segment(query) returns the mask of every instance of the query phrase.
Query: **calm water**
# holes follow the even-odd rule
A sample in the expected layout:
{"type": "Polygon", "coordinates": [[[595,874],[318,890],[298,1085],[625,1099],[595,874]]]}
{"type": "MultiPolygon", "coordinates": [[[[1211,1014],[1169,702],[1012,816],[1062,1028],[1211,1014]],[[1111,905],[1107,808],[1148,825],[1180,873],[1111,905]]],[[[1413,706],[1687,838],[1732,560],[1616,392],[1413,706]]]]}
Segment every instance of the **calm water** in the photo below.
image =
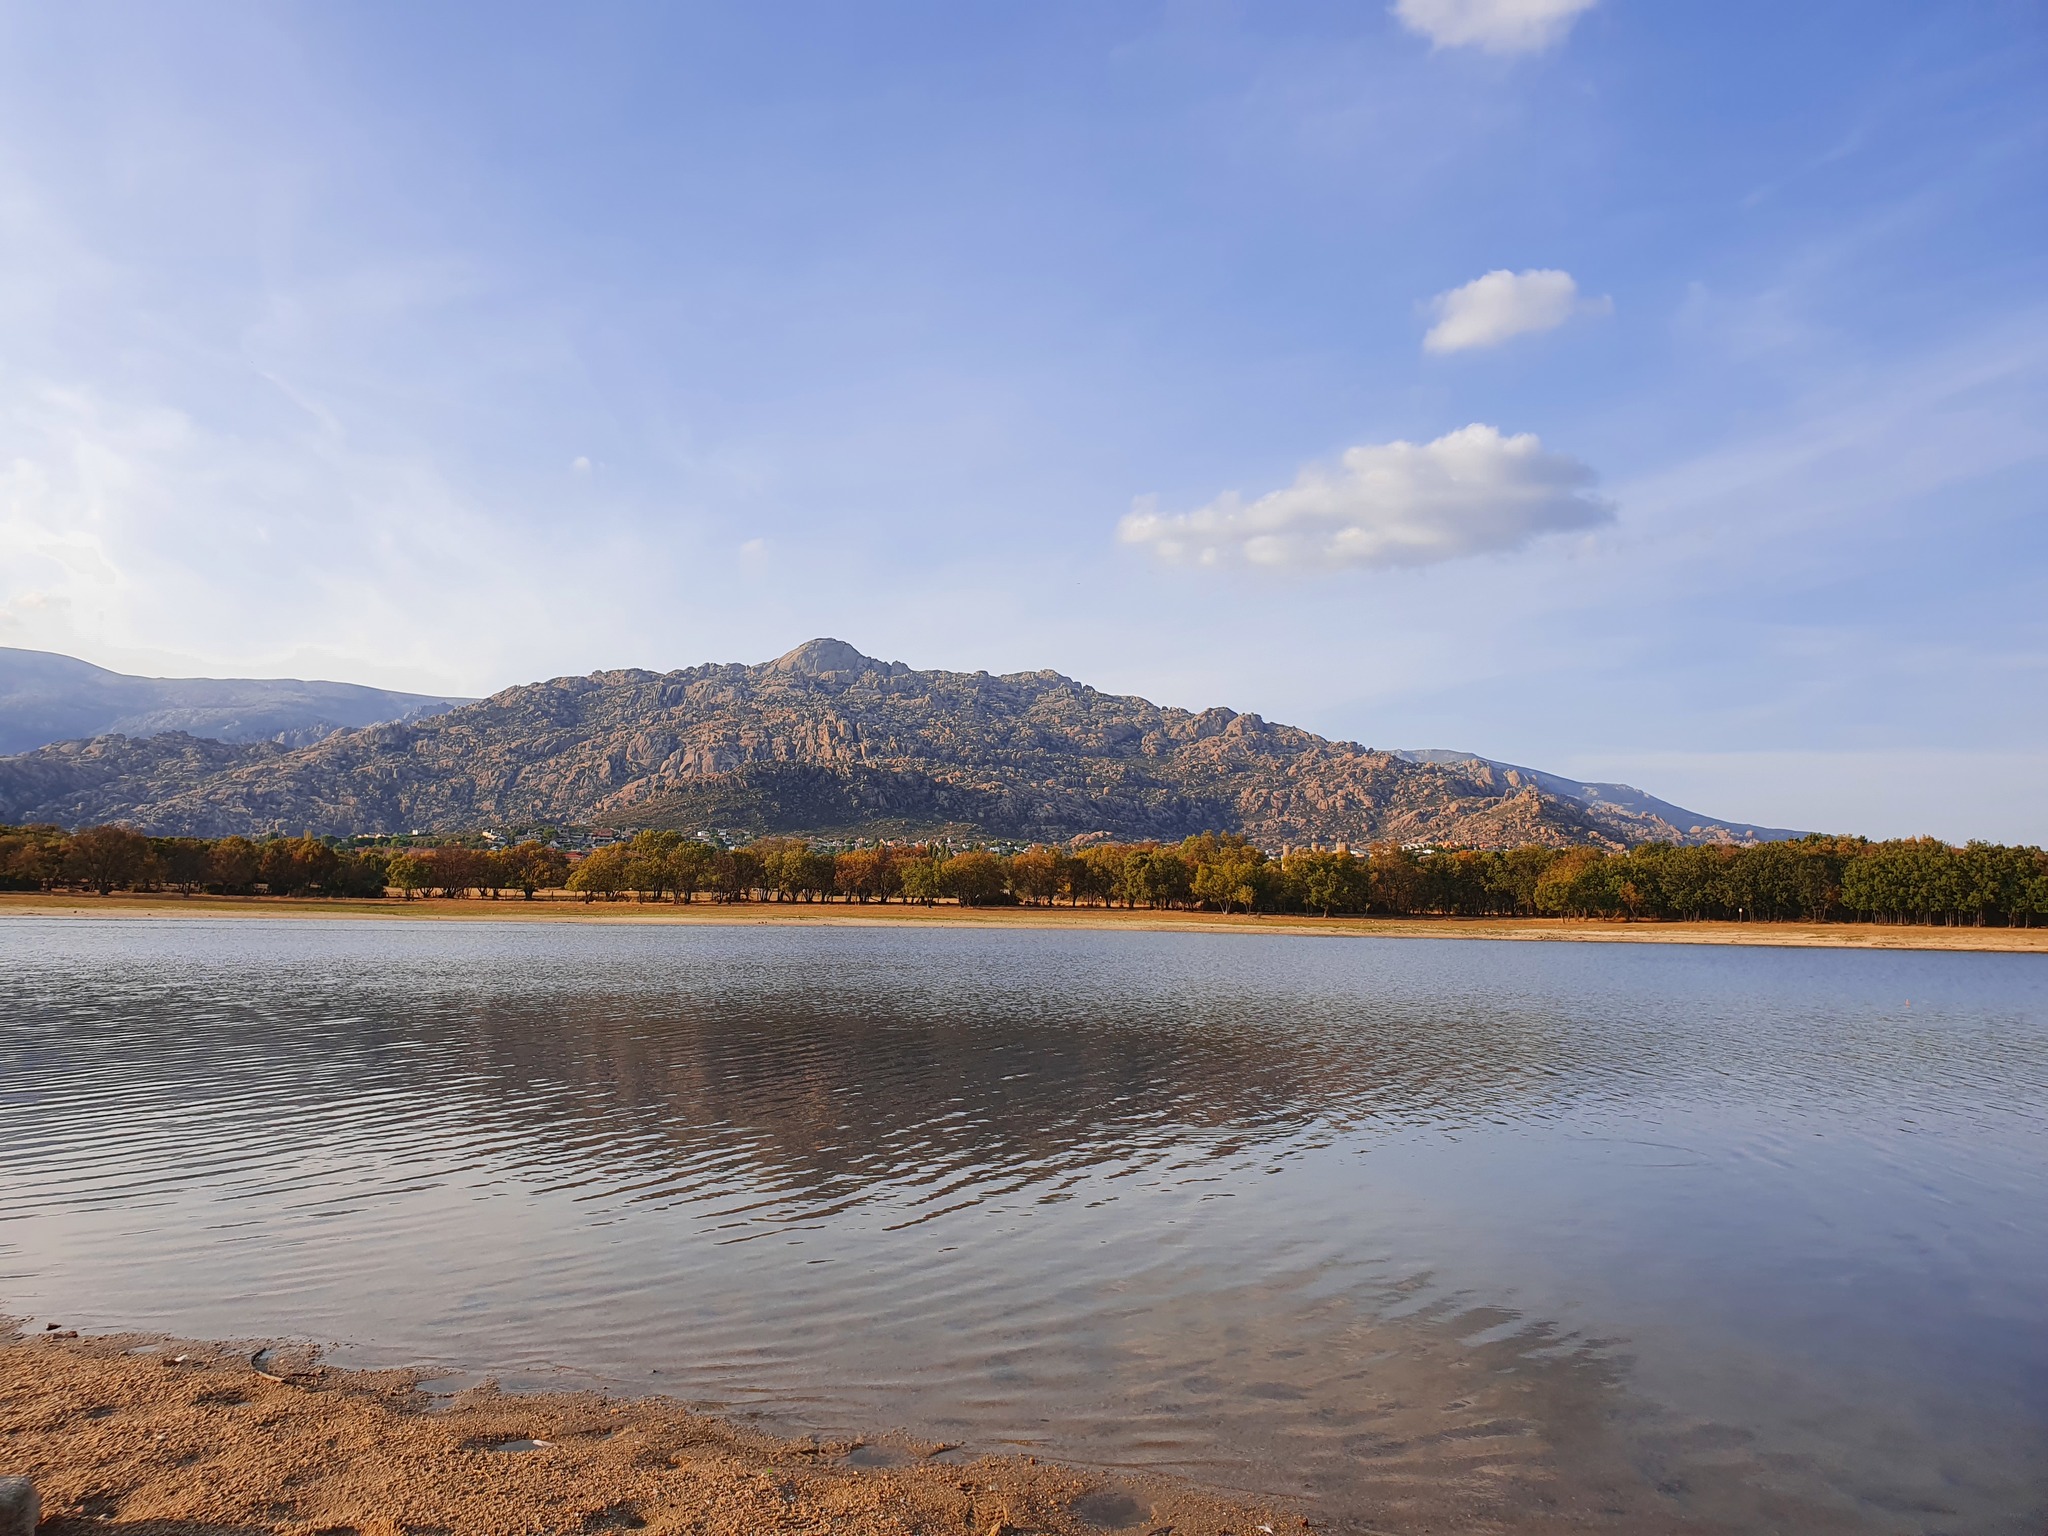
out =
{"type": "Polygon", "coordinates": [[[2048,958],[1076,932],[37,919],[0,919],[0,1309],[77,1326],[332,1340],[352,1362],[432,1361],[521,1384],[630,1383],[822,1429],[895,1426],[936,1437],[1310,1497],[1339,1525],[1397,1530],[1491,1512],[1625,1529],[2026,1533],[2048,1522],[2048,958]]]}

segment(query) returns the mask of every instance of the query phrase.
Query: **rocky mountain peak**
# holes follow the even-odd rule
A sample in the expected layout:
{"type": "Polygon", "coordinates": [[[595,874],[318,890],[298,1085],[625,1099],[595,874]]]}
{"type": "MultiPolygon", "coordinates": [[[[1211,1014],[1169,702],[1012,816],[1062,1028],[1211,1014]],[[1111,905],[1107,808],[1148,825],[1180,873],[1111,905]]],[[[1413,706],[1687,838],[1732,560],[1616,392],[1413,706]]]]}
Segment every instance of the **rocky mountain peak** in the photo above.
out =
{"type": "Polygon", "coordinates": [[[1741,831],[1614,786],[1581,785],[1455,753],[1444,763],[1367,750],[1220,707],[1194,714],[1096,690],[1047,671],[1004,674],[922,671],[873,659],[842,640],[819,637],[766,664],[709,666],[660,674],[628,668],[519,687],[426,719],[335,733],[307,746],[233,745],[169,735],[56,744],[0,761],[0,821],[125,822],[171,834],[364,833],[554,825],[903,837],[938,835],[1065,843],[1083,832],[1171,841],[1205,830],[1238,831],[1268,847],[1384,840],[1451,846],[1741,840],[1741,831]]]}
{"type": "Polygon", "coordinates": [[[867,656],[850,644],[836,638],[822,637],[805,642],[767,665],[771,672],[816,678],[843,673],[852,679],[872,670],[886,675],[892,671],[892,664],[867,656]]]}

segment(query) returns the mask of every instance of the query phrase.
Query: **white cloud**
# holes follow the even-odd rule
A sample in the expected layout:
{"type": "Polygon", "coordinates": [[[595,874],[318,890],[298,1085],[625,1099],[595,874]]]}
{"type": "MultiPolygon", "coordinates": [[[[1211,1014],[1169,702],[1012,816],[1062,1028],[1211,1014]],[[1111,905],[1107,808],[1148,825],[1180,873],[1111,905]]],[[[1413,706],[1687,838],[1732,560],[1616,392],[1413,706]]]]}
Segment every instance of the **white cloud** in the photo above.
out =
{"type": "Polygon", "coordinates": [[[1310,465],[1301,470],[1294,484],[1246,504],[1234,491],[1189,514],[1161,514],[1142,502],[1120,524],[1119,537],[1171,563],[1297,570],[1415,566],[1521,547],[1541,534],[1592,526],[1612,519],[1612,507],[1592,493],[1593,471],[1567,456],[1545,451],[1535,434],[1504,436],[1492,425],[1474,424],[1422,445],[1401,441],[1350,448],[1336,467],[1310,465]]]}
{"type": "Polygon", "coordinates": [[[1541,50],[1562,39],[1578,16],[1593,7],[1597,0],[1397,0],[1393,12],[1408,28],[1427,37],[1439,47],[1476,46],[1488,52],[1504,53],[1541,50]]]}
{"type": "Polygon", "coordinates": [[[1551,330],[1578,314],[1603,314],[1612,312],[1611,298],[1581,301],[1575,280],[1565,271],[1550,269],[1514,273],[1500,268],[1435,297],[1429,307],[1438,320],[1424,338],[1425,351],[1440,353],[1494,346],[1517,335],[1551,330]]]}

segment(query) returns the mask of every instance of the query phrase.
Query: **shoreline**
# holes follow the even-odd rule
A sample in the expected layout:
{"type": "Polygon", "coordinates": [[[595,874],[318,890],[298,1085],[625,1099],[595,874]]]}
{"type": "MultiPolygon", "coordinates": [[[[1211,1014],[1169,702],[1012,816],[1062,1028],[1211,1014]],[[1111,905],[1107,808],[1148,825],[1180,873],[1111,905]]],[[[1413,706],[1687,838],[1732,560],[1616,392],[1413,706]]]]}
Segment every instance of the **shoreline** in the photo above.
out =
{"type": "Polygon", "coordinates": [[[1664,944],[2048,954],[2048,928],[1941,927],[1850,923],[1775,923],[1567,920],[1537,918],[1317,917],[1276,914],[1227,914],[1106,907],[975,907],[803,902],[743,904],[598,902],[555,896],[534,900],[252,897],[0,892],[0,917],[37,915],[73,918],[306,918],[447,921],[565,922],[623,926],[787,924],[850,927],[910,926],[1199,933],[1292,934],[1302,936],[1664,944]]]}
{"type": "Polygon", "coordinates": [[[943,1443],[893,1437],[834,1441],[785,1439],[659,1396],[626,1397],[590,1392],[502,1393],[490,1382],[443,1398],[420,1390],[432,1370],[359,1371],[321,1365],[308,1347],[188,1342],[151,1335],[20,1334],[11,1330],[0,1341],[0,1474],[30,1476],[41,1496],[45,1536],[109,1528],[334,1536],[501,1536],[505,1533],[624,1530],[746,1536],[769,1530],[832,1532],[850,1536],[1023,1536],[1080,1536],[1109,1527],[1174,1531],[1177,1536],[1240,1536],[1309,1526],[1296,1510],[1239,1503],[1166,1478],[1076,1471],[1023,1454],[989,1455],[943,1443]]]}

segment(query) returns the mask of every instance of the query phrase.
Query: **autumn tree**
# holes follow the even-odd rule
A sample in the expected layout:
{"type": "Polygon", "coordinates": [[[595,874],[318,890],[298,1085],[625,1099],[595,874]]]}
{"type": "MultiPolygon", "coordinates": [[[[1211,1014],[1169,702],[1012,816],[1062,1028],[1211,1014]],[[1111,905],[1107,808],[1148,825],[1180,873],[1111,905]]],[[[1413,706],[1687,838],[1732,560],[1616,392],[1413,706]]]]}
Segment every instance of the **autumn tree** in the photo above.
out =
{"type": "Polygon", "coordinates": [[[69,837],[55,825],[40,824],[16,828],[0,828],[0,887],[19,890],[49,889],[62,879],[69,837]]]}
{"type": "Polygon", "coordinates": [[[1013,891],[1021,900],[1032,904],[1052,905],[1067,887],[1067,865],[1072,861],[1058,850],[1042,846],[1034,846],[1010,860],[1010,878],[1013,891]]]}
{"type": "Polygon", "coordinates": [[[967,906],[992,904],[1008,893],[1006,863],[999,856],[984,850],[969,850],[956,855],[940,865],[940,891],[967,906]]]}
{"type": "Polygon", "coordinates": [[[211,846],[206,840],[195,838],[150,838],[151,854],[163,883],[188,897],[209,882],[211,846]]]}
{"type": "Polygon", "coordinates": [[[71,884],[91,887],[104,896],[116,888],[134,885],[145,877],[151,866],[151,850],[147,838],[131,829],[115,825],[93,827],[75,834],[69,841],[63,865],[64,876],[71,884]]]}
{"type": "Polygon", "coordinates": [[[883,870],[887,862],[886,852],[879,848],[856,848],[840,852],[834,858],[833,886],[848,899],[863,904],[882,895],[883,870]]]}
{"type": "Polygon", "coordinates": [[[1595,847],[1573,848],[1549,865],[1537,882],[1534,894],[1535,910],[1544,915],[1587,917],[1615,911],[1619,905],[1605,854],[1595,847]]]}
{"type": "Polygon", "coordinates": [[[601,896],[607,900],[617,900],[622,893],[630,888],[628,866],[631,856],[626,845],[614,843],[592,850],[573,865],[565,881],[567,889],[581,895],[587,904],[601,896]]]}
{"type": "Polygon", "coordinates": [[[444,899],[466,897],[471,888],[480,888],[486,875],[483,867],[487,856],[476,850],[458,845],[443,845],[430,850],[426,856],[432,875],[432,885],[444,899]]]}
{"type": "Polygon", "coordinates": [[[223,894],[242,894],[253,891],[260,875],[260,854],[255,844],[241,836],[229,836],[213,843],[207,857],[207,884],[223,894]]]}
{"type": "Polygon", "coordinates": [[[504,879],[509,886],[520,891],[526,900],[532,901],[536,890],[561,888],[569,875],[568,857],[558,848],[529,839],[507,849],[501,857],[504,864],[504,879]]]}
{"type": "Polygon", "coordinates": [[[261,846],[258,861],[258,879],[272,895],[304,894],[324,886],[332,876],[338,861],[337,853],[326,844],[309,836],[295,839],[274,839],[261,846]]]}

